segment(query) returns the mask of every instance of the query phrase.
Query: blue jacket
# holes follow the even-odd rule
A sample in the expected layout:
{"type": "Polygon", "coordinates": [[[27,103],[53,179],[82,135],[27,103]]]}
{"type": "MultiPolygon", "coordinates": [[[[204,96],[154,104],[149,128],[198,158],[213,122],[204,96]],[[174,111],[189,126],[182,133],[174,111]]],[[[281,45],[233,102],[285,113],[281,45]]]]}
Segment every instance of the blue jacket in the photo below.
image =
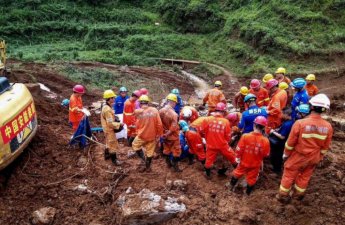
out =
{"type": "Polygon", "coordinates": [[[267,113],[265,109],[263,108],[259,108],[259,107],[255,105],[248,108],[249,109],[243,112],[241,120],[239,126],[240,129],[243,129],[243,133],[249,133],[253,131],[253,127],[255,118],[258,116],[263,116],[267,118],[267,113]]]}
{"type": "Polygon", "coordinates": [[[181,97],[179,96],[177,96],[178,101],[174,109],[174,110],[179,116],[181,108],[183,108],[183,102],[181,97]]]}
{"type": "Polygon", "coordinates": [[[296,119],[297,112],[295,108],[301,104],[307,104],[309,100],[309,97],[307,92],[304,88],[302,91],[296,93],[293,97],[291,104],[292,113],[291,115],[292,119],[296,119]]]}
{"type": "Polygon", "coordinates": [[[123,98],[123,97],[119,95],[119,96],[116,97],[114,106],[115,114],[122,114],[124,109],[124,104],[127,99],[129,99],[129,96],[127,96],[123,98]]]}
{"type": "MultiPolygon", "coordinates": [[[[181,131],[179,135],[180,144],[181,150],[181,154],[179,158],[181,160],[185,158],[189,155],[189,147],[186,141],[184,133],[181,131]]],[[[170,157],[170,159],[173,159],[173,156],[171,152],[170,157]]]]}

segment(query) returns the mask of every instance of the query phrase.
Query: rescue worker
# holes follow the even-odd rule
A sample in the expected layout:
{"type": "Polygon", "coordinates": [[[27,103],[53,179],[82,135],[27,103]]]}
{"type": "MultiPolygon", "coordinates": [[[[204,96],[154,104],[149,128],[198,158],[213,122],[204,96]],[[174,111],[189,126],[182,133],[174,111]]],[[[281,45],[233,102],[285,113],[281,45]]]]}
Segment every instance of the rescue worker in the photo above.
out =
{"type": "Polygon", "coordinates": [[[279,85],[278,81],[276,79],[272,79],[266,83],[266,87],[269,92],[270,96],[270,102],[267,108],[268,120],[268,124],[266,128],[266,132],[269,133],[270,130],[278,128],[281,124],[282,120],[282,109],[286,107],[287,101],[287,93],[283,90],[279,89],[278,85],[279,85]]]}
{"type": "Polygon", "coordinates": [[[205,106],[207,102],[208,106],[208,115],[209,115],[216,110],[215,109],[216,105],[220,102],[222,102],[225,104],[226,104],[226,100],[224,95],[222,91],[221,92],[222,82],[220,81],[216,81],[214,84],[214,88],[207,92],[207,93],[203,100],[203,106],[205,106]]]}
{"type": "Polygon", "coordinates": [[[289,86],[291,82],[291,81],[286,75],[286,69],[282,67],[278,68],[275,72],[275,78],[279,83],[284,82],[286,82],[289,86]]]}
{"type": "Polygon", "coordinates": [[[241,113],[246,110],[245,104],[244,101],[245,96],[248,95],[249,91],[247,87],[243,86],[239,89],[241,90],[235,95],[233,103],[234,107],[236,110],[237,111],[241,112],[241,113]]]}
{"type": "Polygon", "coordinates": [[[104,155],[105,159],[111,158],[113,164],[118,166],[122,164],[117,158],[116,154],[119,148],[117,139],[116,138],[115,130],[120,129],[122,129],[123,125],[122,123],[118,122],[115,121],[115,115],[113,110],[114,100],[116,96],[114,92],[111,90],[105,90],[103,96],[104,101],[105,99],[105,103],[102,107],[101,116],[101,122],[106,142],[106,146],[104,155]]]}
{"type": "Polygon", "coordinates": [[[235,147],[236,146],[239,139],[241,135],[241,131],[239,127],[239,123],[241,119],[242,115],[240,112],[235,112],[233,113],[229,113],[226,117],[226,119],[230,122],[231,134],[231,138],[230,145],[231,147],[235,147]]]}
{"type": "Polygon", "coordinates": [[[309,97],[312,97],[319,93],[319,90],[315,84],[314,86],[314,83],[316,79],[315,75],[314,74],[310,74],[308,75],[307,75],[306,79],[307,83],[306,87],[305,87],[308,93],[309,97]]]}
{"type": "MultiPolygon", "coordinates": [[[[145,95],[148,96],[149,94],[148,90],[146,88],[141,88],[139,91],[141,97],[141,95],[145,95]]],[[[136,102],[136,109],[140,109],[140,103],[138,99],[136,102]]]]}
{"type": "Polygon", "coordinates": [[[296,119],[297,112],[295,108],[301,104],[305,104],[308,103],[309,99],[309,97],[306,90],[304,88],[306,84],[306,81],[302,78],[297,78],[292,81],[291,86],[295,88],[295,94],[291,102],[292,114],[292,119],[296,119]]]}
{"type": "Polygon", "coordinates": [[[273,172],[277,174],[281,174],[283,161],[282,158],[284,150],[285,143],[290,133],[292,126],[294,122],[291,117],[291,113],[292,111],[290,107],[285,107],[283,110],[282,121],[283,121],[281,126],[277,129],[271,129],[269,133],[269,138],[271,151],[270,158],[271,163],[273,172]]]}
{"type": "Polygon", "coordinates": [[[176,95],[178,100],[176,106],[174,108],[175,112],[179,115],[180,115],[181,108],[183,108],[184,104],[182,98],[181,98],[179,90],[176,88],[174,88],[171,92],[171,93],[176,95]]]}
{"type": "Polygon", "coordinates": [[[167,162],[168,167],[173,167],[176,172],[181,172],[178,166],[178,160],[181,153],[181,149],[179,141],[179,133],[178,116],[174,110],[177,103],[177,96],[174,94],[169,94],[166,99],[167,101],[166,105],[161,109],[159,111],[160,117],[162,121],[163,127],[163,133],[162,137],[163,141],[163,153],[166,159],[166,164],[167,162]],[[173,158],[171,161],[169,156],[172,152],[173,158]]]}
{"type": "Polygon", "coordinates": [[[261,87],[261,82],[257,79],[253,79],[250,84],[250,88],[249,93],[254,94],[256,97],[257,98],[256,101],[257,106],[260,107],[267,106],[269,102],[269,96],[268,91],[264,88],[261,87]]]}
{"type": "Polygon", "coordinates": [[[252,132],[254,128],[253,124],[256,117],[259,116],[265,116],[263,117],[267,118],[267,113],[265,109],[266,108],[259,108],[256,104],[256,96],[252,94],[245,95],[244,102],[246,105],[247,110],[242,113],[242,116],[241,121],[238,127],[241,129],[243,134],[252,132]]]}
{"type": "Polygon", "coordinates": [[[85,92],[85,90],[83,86],[78,84],[73,87],[73,93],[70,98],[69,105],[69,121],[72,125],[72,128],[74,132],[78,129],[79,124],[84,116],[83,107],[82,96],[85,92]]]}
{"type": "Polygon", "coordinates": [[[306,117],[310,114],[310,108],[309,104],[302,104],[296,107],[297,114],[296,117],[296,120],[305,118],[306,117]]]}
{"type": "Polygon", "coordinates": [[[197,129],[194,128],[189,126],[187,122],[183,120],[180,120],[179,124],[184,134],[187,143],[189,147],[189,154],[190,152],[189,160],[189,164],[192,164],[193,162],[194,155],[196,155],[199,162],[200,161],[204,166],[206,158],[206,157],[204,145],[201,137],[197,130],[197,129]]]}
{"type": "Polygon", "coordinates": [[[145,163],[145,168],[141,171],[151,171],[151,166],[152,160],[157,142],[158,142],[160,137],[163,133],[162,122],[157,109],[148,105],[150,101],[149,97],[146,95],[141,95],[139,99],[140,104],[141,108],[135,110],[137,136],[135,138],[132,144],[132,148],[137,154],[145,163]],[[145,148],[145,153],[143,152],[143,148],[145,148]]]}
{"type": "Polygon", "coordinates": [[[265,88],[266,83],[271,80],[274,79],[273,75],[269,73],[270,74],[265,74],[262,80],[264,85],[263,89],[264,88],[265,88]]]}
{"type": "Polygon", "coordinates": [[[119,90],[119,96],[116,97],[115,100],[114,108],[115,114],[122,114],[124,109],[124,104],[129,97],[128,94],[127,96],[128,91],[126,87],[121,87],[119,90]]]}
{"type": "Polygon", "coordinates": [[[189,123],[191,123],[195,121],[195,120],[199,118],[199,114],[197,110],[194,107],[190,106],[186,106],[182,108],[180,115],[180,120],[184,120],[188,122],[189,123]]]}
{"type": "Polygon", "coordinates": [[[235,155],[234,151],[230,148],[229,144],[230,138],[231,133],[230,124],[228,120],[223,117],[226,111],[226,107],[224,103],[217,103],[214,114],[207,119],[203,121],[202,127],[205,134],[206,144],[206,156],[205,169],[206,175],[209,179],[211,175],[211,168],[215,162],[216,158],[219,153],[225,157],[235,168],[236,166],[235,155]]]}
{"type": "Polygon", "coordinates": [[[290,87],[289,86],[286,82],[283,82],[279,83],[279,88],[282,90],[286,90],[290,87]]]}
{"type": "Polygon", "coordinates": [[[309,103],[311,106],[311,114],[307,117],[305,119],[297,120],[293,126],[288,139],[286,143],[283,158],[287,159],[284,165],[284,170],[281,182],[279,193],[277,196],[279,200],[285,203],[289,201],[290,199],[289,195],[293,184],[295,183],[292,197],[302,201],[310,179],[316,166],[324,157],[330,146],[333,133],[333,129],[330,123],[325,120],[321,117],[321,114],[330,108],[330,100],[325,94],[318,94],[310,99],[309,103]]]}
{"type": "Polygon", "coordinates": [[[132,142],[133,142],[136,135],[136,128],[135,124],[136,122],[136,118],[134,114],[135,110],[135,104],[136,102],[139,98],[141,94],[140,94],[139,90],[135,90],[132,94],[130,98],[127,100],[126,101],[124,105],[123,117],[123,121],[127,126],[127,138],[128,146],[132,147],[132,142]]]}
{"type": "Polygon", "coordinates": [[[238,165],[234,171],[230,183],[233,190],[238,181],[241,177],[245,176],[247,184],[246,193],[248,196],[252,192],[258,178],[260,169],[263,163],[263,159],[269,156],[270,151],[270,147],[268,138],[264,136],[265,128],[267,125],[267,119],[262,116],[257,116],[254,122],[254,131],[248,134],[244,134],[241,138],[236,149],[236,160],[238,165]]]}

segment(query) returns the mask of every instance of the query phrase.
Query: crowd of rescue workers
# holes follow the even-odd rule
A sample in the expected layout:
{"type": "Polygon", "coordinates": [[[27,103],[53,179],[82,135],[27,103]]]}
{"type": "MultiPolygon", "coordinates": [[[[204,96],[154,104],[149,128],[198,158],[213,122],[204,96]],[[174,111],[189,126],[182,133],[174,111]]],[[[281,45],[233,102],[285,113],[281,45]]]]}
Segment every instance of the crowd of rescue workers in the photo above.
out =
{"type": "MultiPolygon", "coordinates": [[[[129,97],[126,87],[119,88],[119,97],[111,90],[106,90],[103,95],[104,103],[101,110],[101,122],[105,138],[104,159],[111,159],[114,165],[118,166],[122,164],[117,155],[119,148],[116,132],[122,130],[123,126],[127,126],[127,142],[142,161],[140,172],[151,171],[151,163],[158,144],[167,164],[173,171],[180,172],[179,163],[185,157],[189,164],[193,163],[195,157],[203,166],[207,178],[211,178],[211,171],[219,153],[233,166],[229,188],[234,191],[240,178],[244,177],[247,184],[245,191],[248,196],[252,192],[263,166],[263,161],[266,157],[270,159],[272,172],[282,176],[279,191],[276,198],[282,202],[287,202],[293,198],[302,200],[313,172],[318,164],[322,161],[330,146],[333,130],[331,124],[322,118],[321,114],[330,109],[330,100],[325,94],[321,94],[314,83],[316,79],[315,74],[310,74],[305,78],[297,78],[292,81],[287,77],[285,68],[278,68],[274,75],[266,74],[261,81],[257,79],[250,80],[249,88],[243,86],[233,99],[233,112],[228,112],[227,101],[222,91],[222,82],[216,81],[213,89],[209,90],[203,99],[203,104],[200,108],[207,106],[208,116],[200,116],[198,110],[191,106],[185,106],[178,89],[174,88],[165,99],[164,106],[159,110],[152,106],[149,91],[144,88],[133,91],[129,97]],[[123,122],[119,121],[115,114],[123,114],[123,122]]],[[[69,103],[69,120],[75,132],[82,118],[90,114],[83,106],[81,97],[85,92],[83,85],[75,85],[69,103]]],[[[224,166],[218,170],[218,175],[225,175],[228,168],[224,166]]]]}

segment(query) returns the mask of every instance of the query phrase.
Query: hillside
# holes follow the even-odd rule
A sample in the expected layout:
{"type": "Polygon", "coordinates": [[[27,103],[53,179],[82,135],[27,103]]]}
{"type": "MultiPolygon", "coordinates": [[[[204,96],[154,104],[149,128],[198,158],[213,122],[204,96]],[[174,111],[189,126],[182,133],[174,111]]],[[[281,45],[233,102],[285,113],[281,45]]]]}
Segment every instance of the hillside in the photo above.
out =
{"type": "Polygon", "coordinates": [[[0,24],[0,38],[7,40],[10,57],[28,61],[77,60],[87,60],[118,64],[139,65],[152,65],[157,63],[155,57],[194,59],[223,65],[239,75],[250,75],[268,72],[279,66],[284,66],[294,73],[317,72],[337,65],[344,59],[345,47],[345,2],[341,0],[292,0],[288,1],[278,0],[241,0],[157,0],[131,1],[119,0],[115,1],[79,0],[35,0],[17,1],[5,0],[1,7],[0,24]]]}

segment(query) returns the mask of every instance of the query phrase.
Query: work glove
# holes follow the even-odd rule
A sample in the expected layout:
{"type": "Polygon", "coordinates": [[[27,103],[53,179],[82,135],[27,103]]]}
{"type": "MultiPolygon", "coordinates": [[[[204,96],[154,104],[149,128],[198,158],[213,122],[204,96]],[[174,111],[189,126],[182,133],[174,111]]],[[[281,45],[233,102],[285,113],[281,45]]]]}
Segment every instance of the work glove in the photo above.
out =
{"type": "Polygon", "coordinates": [[[239,164],[241,160],[239,159],[241,158],[235,158],[236,163],[239,164]]]}
{"type": "Polygon", "coordinates": [[[91,115],[90,111],[85,108],[84,108],[81,110],[84,114],[85,115],[88,117],[91,115]]]}

